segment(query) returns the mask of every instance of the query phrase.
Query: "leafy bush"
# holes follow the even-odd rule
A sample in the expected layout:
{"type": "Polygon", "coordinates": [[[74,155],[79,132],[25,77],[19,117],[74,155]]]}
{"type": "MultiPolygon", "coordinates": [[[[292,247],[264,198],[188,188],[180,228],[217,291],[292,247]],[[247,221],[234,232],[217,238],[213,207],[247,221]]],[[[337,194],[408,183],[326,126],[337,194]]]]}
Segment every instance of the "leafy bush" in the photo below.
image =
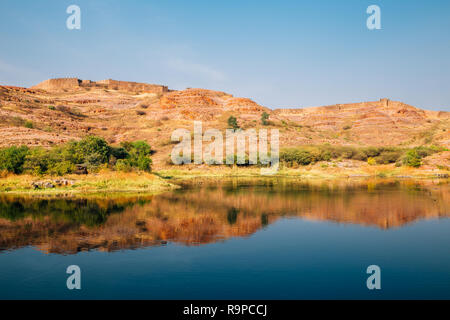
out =
{"type": "Polygon", "coordinates": [[[128,153],[126,149],[122,147],[111,147],[110,151],[111,155],[117,159],[125,159],[128,155],[128,153]]]}
{"type": "Polygon", "coordinates": [[[28,147],[24,146],[19,147],[13,146],[14,147],[4,148],[0,149],[0,171],[4,170],[12,173],[19,174],[23,172],[23,167],[25,160],[25,158],[29,150],[28,147]]]}
{"type": "Polygon", "coordinates": [[[415,148],[407,152],[403,161],[404,165],[410,166],[413,167],[420,167],[422,163],[421,158],[421,157],[415,148]]]}
{"type": "Polygon", "coordinates": [[[362,161],[366,161],[370,164],[379,164],[402,163],[409,166],[420,166],[421,159],[437,152],[445,151],[446,149],[442,147],[430,146],[432,147],[422,146],[411,149],[392,147],[361,147],[339,146],[323,145],[321,146],[306,146],[281,150],[280,155],[280,161],[288,165],[307,165],[311,163],[322,161],[329,161],[332,159],[349,159],[362,161]]]}
{"type": "Polygon", "coordinates": [[[94,167],[104,163],[108,163],[111,153],[111,148],[108,144],[103,138],[92,136],[88,136],[79,141],[72,141],[67,144],[67,147],[62,150],[65,160],[67,160],[74,164],[86,164],[90,167],[94,167]]]}
{"type": "Polygon", "coordinates": [[[263,112],[261,116],[261,121],[262,125],[267,125],[269,124],[268,120],[269,118],[269,114],[267,112],[263,112]]]}
{"type": "Polygon", "coordinates": [[[129,162],[128,160],[124,159],[120,159],[116,161],[115,168],[117,171],[128,172],[132,171],[132,167],[129,162]]]}
{"type": "Polygon", "coordinates": [[[386,164],[395,163],[402,157],[403,153],[401,150],[393,150],[391,151],[388,150],[381,152],[379,156],[377,157],[376,158],[376,162],[382,164],[386,164]]]}
{"type": "Polygon", "coordinates": [[[375,159],[371,157],[370,156],[367,160],[367,163],[370,165],[376,165],[377,163],[375,159]]]}
{"type": "Polygon", "coordinates": [[[32,129],[34,127],[32,122],[31,121],[27,121],[24,123],[24,127],[32,129]]]}
{"type": "Polygon", "coordinates": [[[305,150],[292,148],[293,149],[289,149],[283,150],[280,154],[280,158],[282,161],[291,165],[297,164],[300,165],[306,165],[310,164],[313,160],[313,157],[312,157],[310,152],[305,150]]]}
{"type": "Polygon", "coordinates": [[[128,171],[134,168],[145,171],[150,171],[152,162],[150,156],[152,151],[149,145],[144,141],[130,142],[124,143],[119,147],[112,147],[102,138],[93,136],[89,136],[79,141],[71,141],[64,145],[47,149],[40,147],[33,148],[21,147],[0,148],[0,171],[4,171],[19,174],[25,172],[37,175],[47,174],[56,175],[62,175],[75,172],[76,165],[81,164],[86,164],[89,170],[96,170],[101,167],[110,164],[110,160],[114,159],[113,165],[117,170],[128,171]]]}
{"type": "Polygon", "coordinates": [[[143,171],[151,171],[151,166],[152,162],[150,158],[151,152],[151,148],[146,141],[137,141],[135,142],[121,143],[122,148],[128,153],[124,160],[126,160],[131,167],[135,167],[143,171]]]}
{"type": "Polygon", "coordinates": [[[236,130],[237,129],[239,129],[239,126],[237,122],[237,118],[233,116],[230,116],[227,121],[229,127],[236,130]]]}
{"type": "Polygon", "coordinates": [[[29,150],[28,154],[26,156],[24,166],[24,171],[28,172],[32,174],[40,175],[46,173],[49,167],[49,158],[48,156],[50,152],[43,148],[39,147],[35,148],[29,150]]]}

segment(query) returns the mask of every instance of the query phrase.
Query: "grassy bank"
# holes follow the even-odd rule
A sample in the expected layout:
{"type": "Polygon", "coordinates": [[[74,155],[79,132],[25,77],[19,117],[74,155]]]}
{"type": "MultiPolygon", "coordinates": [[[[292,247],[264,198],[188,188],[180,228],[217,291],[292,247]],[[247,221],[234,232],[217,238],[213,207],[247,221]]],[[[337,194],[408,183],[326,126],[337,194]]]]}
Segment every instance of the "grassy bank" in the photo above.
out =
{"type": "MultiPolygon", "coordinates": [[[[199,178],[230,178],[234,177],[251,178],[263,177],[260,167],[216,166],[206,166],[183,165],[159,170],[153,173],[139,172],[122,172],[105,169],[98,172],[85,175],[66,175],[62,177],[52,176],[39,176],[26,174],[18,175],[10,174],[0,178],[0,193],[32,195],[82,195],[103,194],[109,196],[113,194],[121,195],[126,194],[154,194],[177,189],[176,183],[199,178]],[[49,188],[43,187],[35,188],[32,184],[38,182],[43,183],[47,182],[52,183],[62,179],[71,182],[66,186],[56,186],[49,188]]],[[[337,163],[329,162],[322,162],[305,166],[289,167],[282,165],[276,173],[267,177],[287,177],[305,180],[345,180],[355,178],[395,178],[428,179],[447,177],[450,171],[432,168],[397,167],[393,164],[385,165],[372,165],[359,161],[346,161],[337,163]]]]}
{"type": "Polygon", "coordinates": [[[52,183],[62,177],[22,175],[9,175],[0,179],[0,193],[34,195],[78,195],[100,193],[112,194],[117,193],[125,193],[134,194],[139,193],[154,194],[172,190],[179,187],[153,174],[140,172],[141,173],[126,173],[104,170],[96,174],[82,175],[65,175],[63,178],[74,184],[63,186],[56,186],[53,188],[41,188],[35,189],[31,183],[38,181],[52,183]]]}
{"type": "MultiPolygon", "coordinates": [[[[449,174],[449,170],[430,169],[407,167],[397,167],[393,165],[369,165],[362,162],[357,163],[350,161],[345,163],[320,163],[312,165],[293,167],[281,166],[279,170],[272,176],[277,177],[293,177],[307,179],[343,179],[365,177],[390,178],[409,178],[418,179],[444,177],[449,174]]],[[[218,166],[205,166],[197,167],[189,165],[159,170],[156,174],[162,178],[166,179],[181,180],[198,178],[203,177],[213,178],[230,177],[261,177],[261,171],[259,167],[218,166]]]]}

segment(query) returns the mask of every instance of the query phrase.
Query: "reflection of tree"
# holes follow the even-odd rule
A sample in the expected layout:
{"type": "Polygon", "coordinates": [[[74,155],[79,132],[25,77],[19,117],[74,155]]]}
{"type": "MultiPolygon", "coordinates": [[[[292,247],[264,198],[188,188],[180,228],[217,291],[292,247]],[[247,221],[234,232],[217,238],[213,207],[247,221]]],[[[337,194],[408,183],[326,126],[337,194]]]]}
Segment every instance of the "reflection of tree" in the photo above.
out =
{"type": "Polygon", "coordinates": [[[248,236],[284,216],[349,223],[386,228],[397,227],[419,219],[445,217],[450,214],[449,184],[436,184],[426,185],[408,182],[337,184],[320,183],[315,185],[281,180],[251,181],[239,181],[195,187],[158,196],[116,200],[106,199],[89,200],[83,199],[40,199],[38,200],[0,197],[0,248],[6,249],[35,245],[48,252],[63,253],[75,253],[79,251],[96,249],[109,251],[155,245],[168,240],[190,245],[195,245],[238,236],[248,236]]]}
{"type": "Polygon", "coordinates": [[[227,219],[229,224],[232,225],[236,223],[238,214],[239,212],[237,208],[231,207],[233,208],[228,209],[227,215],[227,219]]]}
{"type": "Polygon", "coordinates": [[[262,214],[261,217],[261,225],[263,226],[267,226],[268,224],[268,215],[266,214],[262,214]]]}
{"type": "MultiPolygon", "coordinates": [[[[95,226],[104,223],[110,214],[121,212],[130,206],[136,204],[133,202],[122,203],[109,200],[99,200],[95,201],[86,199],[34,199],[7,197],[0,197],[0,218],[3,218],[14,221],[23,219],[27,217],[31,217],[35,219],[39,218],[48,217],[54,221],[64,221],[89,226],[95,226]]],[[[139,199],[141,205],[146,203],[139,199]]]]}

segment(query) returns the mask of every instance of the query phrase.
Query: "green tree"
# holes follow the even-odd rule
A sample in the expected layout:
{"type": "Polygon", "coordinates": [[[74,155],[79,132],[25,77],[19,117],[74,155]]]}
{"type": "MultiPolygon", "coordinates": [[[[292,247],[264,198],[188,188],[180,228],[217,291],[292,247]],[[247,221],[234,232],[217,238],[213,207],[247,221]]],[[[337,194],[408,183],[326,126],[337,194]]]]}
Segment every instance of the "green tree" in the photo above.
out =
{"type": "Polygon", "coordinates": [[[419,167],[422,165],[421,157],[420,156],[415,149],[412,149],[407,152],[403,161],[403,162],[405,165],[418,168],[419,167]]]}
{"type": "Polygon", "coordinates": [[[0,170],[5,170],[12,173],[19,174],[23,172],[23,167],[25,160],[25,158],[29,151],[28,147],[24,146],[19,147],[14,146],[0,149],[0,170]]]}
{"type": "Polygon", "coordinates": [[[134,142],[126,142],[121,144],[121,146],[128,154],[124,160],[119,162],[119,167],[115,166],[120,170],[125,171],[127,167],[135,167],[143,171],[151,171],[151,167],[152,161],[150,157],[152,151],[150,146],[147,142],[143,141],[138,141],[134,142]]]}
{"type": "Polygon", "coordinates": [[[235,130],[239,129],[239,127],[236,117],[232,116],[230,116],[227,121],[229,127],[235,130]]]}
{"type": "Polygon", "coordinates": [[[261,116],[261,119],[262,125],[267,125],[269,124],[268,120],[269,118],[269,114],[267,112],[263,112],[261,116]]]}
{"type": "Polygon", "coordinates": [[[88,136],[79,141],[72,141],[67,144],[66,148],[62,151],[64,155],[64,159],[74,164],[78,164],[85,163],[93,167],[100,165],[100,164],[107,163],[111,154],[111,148],[108,144],[103,138],[92,136],[88,136]]]}
{"type": "Polygon", "coordinates": [[[25,161],[23,168],[25,169],[23,170],[32,174],[39,175],[46,173],[49,167],[49,152],[45,149],[41,147],[37,147],[30,150],[27,155],[25,161]]]}

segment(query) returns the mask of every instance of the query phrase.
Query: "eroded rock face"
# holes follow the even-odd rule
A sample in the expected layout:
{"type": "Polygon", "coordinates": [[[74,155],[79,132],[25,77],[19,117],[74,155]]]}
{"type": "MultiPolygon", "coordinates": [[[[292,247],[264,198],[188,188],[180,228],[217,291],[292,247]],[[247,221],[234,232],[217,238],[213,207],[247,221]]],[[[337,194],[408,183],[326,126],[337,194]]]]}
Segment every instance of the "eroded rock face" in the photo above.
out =
{"type": "Polygon", "coordinates": [[[262,112],[270,110],[259,105],[250,99],[244,98],[236,98],[229,94],[223,92],[201,89],[187,89],[187,90],[171,92],[161,97],[159,103],[160,108],[171,113],[173,118],[180,119],[187,119],[209,121],[220,117],[223,113],[230,112],[244,117],[257,119],[262,112]]]}

